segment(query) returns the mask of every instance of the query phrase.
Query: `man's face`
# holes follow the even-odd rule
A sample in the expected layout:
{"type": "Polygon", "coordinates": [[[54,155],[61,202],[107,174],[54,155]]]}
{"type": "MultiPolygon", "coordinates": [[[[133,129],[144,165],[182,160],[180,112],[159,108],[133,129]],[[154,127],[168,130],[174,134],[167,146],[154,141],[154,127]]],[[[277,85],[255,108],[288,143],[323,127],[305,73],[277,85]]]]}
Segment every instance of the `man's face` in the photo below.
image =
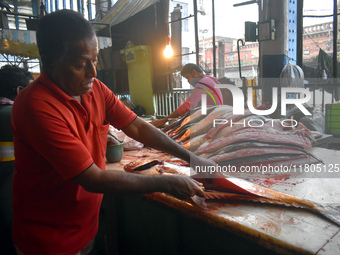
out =
{"type": "Polygon", "coordinates": [[[187,80],[189,84],[192,77],[192,74],[190,73],[186,74],[184,76],[187,80]]]}
{"type": "Polygon", "coordinates": [[[195,79],[199,78],[202,78],[202,74],[198,72],[194,69],[194,70],[191,71],[193,72],[184,75],[184,76],[191,85],[191,81],[194,77],[195,79]]]}
{"type": "Polygon", "coordinates": [[[91,90],[93,81],[96,76],[96,70],[98,50],[96,37],[94,36],[93,38],[89,38],[82,40],[74,42],[70,42],[66,44],[65,49],[65,53],[59,58],[54,61],[51,67],[50,74],[52,79],[55,84],[67,94],[72,97],[76,97],[87,93],[91,90]]]}

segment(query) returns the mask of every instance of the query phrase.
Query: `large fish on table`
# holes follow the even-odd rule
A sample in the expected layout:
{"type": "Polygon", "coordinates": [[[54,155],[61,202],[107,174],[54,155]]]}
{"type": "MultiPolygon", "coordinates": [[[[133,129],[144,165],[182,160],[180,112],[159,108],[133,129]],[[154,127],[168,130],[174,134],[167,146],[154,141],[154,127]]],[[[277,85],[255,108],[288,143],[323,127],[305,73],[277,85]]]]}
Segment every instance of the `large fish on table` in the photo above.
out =
{"type": "MultiPolygon", "coordinates": [[[[192,178],[204,184],[205,190],[205,195],[207,200],[217,200],[229,202],[250,202],[263,203],[277,205],[281,205],[289,207],[301,208],[323,216],[340,226],[340,205],[336,204],[320,204],[280,192],[256,184],[243,179],[227,176],[215,173],[208,178],[204,178],[202,174],[191,175],[192,178]]],[[[151,174],[155,175],[166,174],[181,174],[190,175],[190,168],[177,166],[158,160],[136,160],[138,161],[131,162],[124,167],[125,171],[141,174],[151,174]]],[[[199,207],[206,208],[203,202],[195,196],[192,201],[199,203],[199,207]]]]}
{"type": "Polygon", "coordinates": [[[228,145],[236,142],[247,141],[254,141],[272,143],[289,144],[302,147],[306,149],[311,149],[312,147],[311,143],[309,139],[301,135],[295,134],[277,134],[265,131],[265,130],[252,129],[248,128],[244,132],[235,134],[231,136],[225,137],[221,137],[212,141],[211,143],[201,145],[194,153],[198,155],[209,152],[213,152],[222,148],[228,145]]]}
{"type": "Polygon", "coordinates": [[[205,133],[213,127],[214,121],[216,119],[220,118],[224,118],[228,115],[232,115],[232,107],[228,105],[224,105],[216,108],[203,119],[198,122],[193,126],[190,129],[190,134],[191,138],[201,134],[205,133]]]}
{"type": "Polygon", "coordinates": [[[206,199],[216,199],[228,201],[244,201],[257,202],[278,205],[282,205],[290,207],[300,208],[308,210],[320,215],[322,215],[330,220],[340,226],[340,204],[320,204],[306,200],[270,189],[239,178],[229,177],[225,177],[219,174],[214,174],[213,178],[203,178],[199,175],[192,176],[192,178],[202,183],[206,190],[206,199]]]}

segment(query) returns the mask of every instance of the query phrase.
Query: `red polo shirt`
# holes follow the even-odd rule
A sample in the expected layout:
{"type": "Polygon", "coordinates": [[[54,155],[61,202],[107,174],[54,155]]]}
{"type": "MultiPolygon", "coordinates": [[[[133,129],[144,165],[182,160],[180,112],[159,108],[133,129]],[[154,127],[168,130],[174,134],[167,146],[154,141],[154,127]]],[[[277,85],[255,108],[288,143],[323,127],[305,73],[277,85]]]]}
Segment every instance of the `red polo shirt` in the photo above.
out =
{"type": "Polygon", "coordinates": [[[16,169],[13,184],[13,239],[15,244],[26,255],[47,254],[74,254],[78,252],[90,241],[94,238],[97,232],[99,210],[103,194],[89,193],[71,179],[88,168],[93,163],[105,170],[105,158],[106,142],[109,123],[118,129],[125,127],[131,123],[136,117],[103,83],[96,79],[90,92],[81,96],[82,104],[68,96],[53,83],[43,71],[40,78],[23,90],[14,102],[12,117],[12,127],[14,136],[15,158],[16,169]]]}

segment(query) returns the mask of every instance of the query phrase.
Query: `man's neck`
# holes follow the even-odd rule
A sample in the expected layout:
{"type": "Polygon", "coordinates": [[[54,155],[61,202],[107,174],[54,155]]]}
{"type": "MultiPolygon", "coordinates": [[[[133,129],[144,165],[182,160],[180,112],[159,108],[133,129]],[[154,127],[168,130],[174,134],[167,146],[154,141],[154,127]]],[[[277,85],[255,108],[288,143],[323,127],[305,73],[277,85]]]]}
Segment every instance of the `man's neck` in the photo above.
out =
{"type": "Polygon", "coordinates": [[[81,96],[72,96],[72,98],[79,102],[81,105],[81,96]]]}

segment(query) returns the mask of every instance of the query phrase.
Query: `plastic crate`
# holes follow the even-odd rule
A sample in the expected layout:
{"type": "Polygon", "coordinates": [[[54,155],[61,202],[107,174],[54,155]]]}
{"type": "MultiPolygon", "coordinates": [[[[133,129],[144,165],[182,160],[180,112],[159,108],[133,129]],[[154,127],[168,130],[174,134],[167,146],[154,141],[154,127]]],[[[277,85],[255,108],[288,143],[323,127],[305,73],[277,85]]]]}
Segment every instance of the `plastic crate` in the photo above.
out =
{"type": "Polygon", "coordinates": [[[340,136],[340,104],[326,104],[326,112],[325,129],[325,133],[334,135],[335,136],[340,136]]]}

